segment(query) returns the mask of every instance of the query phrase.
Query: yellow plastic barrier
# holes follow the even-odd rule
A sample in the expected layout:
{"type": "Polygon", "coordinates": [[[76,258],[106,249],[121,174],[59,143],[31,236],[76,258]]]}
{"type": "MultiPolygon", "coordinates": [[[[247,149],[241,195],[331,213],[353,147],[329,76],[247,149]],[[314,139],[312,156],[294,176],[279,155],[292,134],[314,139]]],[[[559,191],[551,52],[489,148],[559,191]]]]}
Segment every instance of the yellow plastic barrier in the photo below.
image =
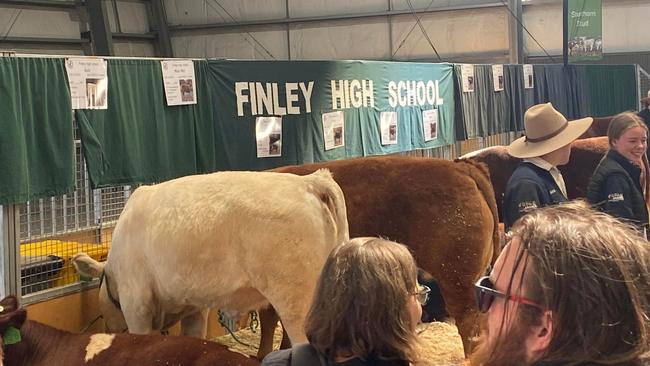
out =
{"type": "Polygon", "coordinates": [[[72,257],[79,252],[84,252],[96,260],[101,261],[106,261],[110,244],[83,243],[71,241],[49,240],[44,241],[34,242],[20,245],[20,253],[27,264],[30,259],[47,258],[48,254],[59,257],[63,260],[63,267],[57,275],[57,280],[52,284],[56,287],[74,283],[80,280],[78,274],[70,261],[72,257]]]}

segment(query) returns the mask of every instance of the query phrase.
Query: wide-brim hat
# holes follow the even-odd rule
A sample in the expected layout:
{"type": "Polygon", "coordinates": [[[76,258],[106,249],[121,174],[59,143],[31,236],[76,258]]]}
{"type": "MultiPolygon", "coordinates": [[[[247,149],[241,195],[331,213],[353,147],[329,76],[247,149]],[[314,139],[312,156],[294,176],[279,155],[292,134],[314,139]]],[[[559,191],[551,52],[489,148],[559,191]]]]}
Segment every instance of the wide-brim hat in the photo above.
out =
{"type": "Polygon", "coordinates": [[[507,151],[511,156],[519,158],[527,158],[538,157],[547,154],[563,147],[569,144],[575,140],[581,135],[586,132],[593,122],[593,118],[588,117],[568,122],[564,116],[553,107],[551,103],[534,105],[525,112],[524,120],[525,136],[513,141],[508,147],[507,151]]]}

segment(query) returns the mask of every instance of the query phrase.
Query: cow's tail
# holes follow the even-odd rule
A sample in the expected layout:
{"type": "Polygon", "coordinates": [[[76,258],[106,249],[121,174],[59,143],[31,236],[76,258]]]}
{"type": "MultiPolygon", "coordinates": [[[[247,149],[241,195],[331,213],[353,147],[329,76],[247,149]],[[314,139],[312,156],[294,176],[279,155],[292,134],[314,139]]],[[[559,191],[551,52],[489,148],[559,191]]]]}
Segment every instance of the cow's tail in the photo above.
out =
{"type": "Polygon", "coordinates": [[[79,252],[72,257],[71,261],[78,272],[82,275],[92,278],[100,278],[104,272],[105,262],[99,262],[95,260],[87,254],[83,252],[79,252]]]}
{"type": "Polygon", "coordinates": [[[456,164],[465,168],[465,172],[471,177],[472,177],[489,207],[493,217],[493,251],[491,261],[492,266],[501,252],[501,242],[499,232],[499,225],[498,210],[493,188],[491,183],[489,170],[485,164],[475,161],[472,159],[464,159],[462,160],[456,160],[456,164]]]}
{"type": "Polygon", "coordinates": [[[349,240],[349,231],[345,201],[343,192],[340,187],[333,178],[331,172],[327,169],[320,169],[306,177],[313,181],[310,185],[313,194],[315,194],[324,205],[336,228],[337,245],[349,240]]]}

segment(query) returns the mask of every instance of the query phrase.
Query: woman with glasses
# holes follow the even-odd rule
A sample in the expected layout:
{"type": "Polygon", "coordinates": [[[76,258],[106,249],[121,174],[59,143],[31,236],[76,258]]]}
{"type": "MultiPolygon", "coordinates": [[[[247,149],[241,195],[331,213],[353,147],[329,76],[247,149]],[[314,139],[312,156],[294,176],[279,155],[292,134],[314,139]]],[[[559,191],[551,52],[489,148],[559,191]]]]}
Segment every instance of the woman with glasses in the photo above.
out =
{"type": "Polygon", "coordinates": [[[649,343],[650,246],[633,228],[608,215],[591,209],[583,202],[573,202],[536,210],[522,217],[512,228],[509,242],[499,256],[489,276],[479,279],[476,284],[478,307],[486,316],[478,346],[471,358],[471,365],[521,365],[570,366],[577,365],[641,365],[650,347],[649,343]]]}
{"type": "Polygon", "coordinates": [[[328,365],[360,366],[364,365],[395,366],[410,365],[418,360],[418,341],[415,330],[422,313],[421,306],[427,301],[429,289],[418,285],[416,264],[408,249],[404,245],[382,239],[365,237],[353,239],[333,250],[326,261],[317,285],[316,292],[304,327],[310,344],[295,346],[291,349],[274,352],[267,356],[262,364],[267,366],[282,365],[305,366],[328,365]]]}

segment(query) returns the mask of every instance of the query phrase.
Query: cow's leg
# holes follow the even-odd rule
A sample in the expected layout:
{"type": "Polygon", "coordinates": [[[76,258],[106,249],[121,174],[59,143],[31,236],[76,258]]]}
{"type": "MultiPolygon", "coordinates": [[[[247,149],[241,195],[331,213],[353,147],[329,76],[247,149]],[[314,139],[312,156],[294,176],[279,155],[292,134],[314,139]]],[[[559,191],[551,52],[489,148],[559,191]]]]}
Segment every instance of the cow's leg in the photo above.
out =
{"type": "Polygon", "coordinates": [[[279,318],[276,311],[271,305],[267,307],[259,310],[259,315],[261,326],[261,336],[257,357],[260,361],[269,353],[273,350],[273,340],[274,334],[279,318]]]}
{"type": "Polygon", "coordinates": [[[135,292],[143,295],[142,298],[124,300],[120,297],[121,306],[128,328],[129,333],[136,334],[150,334],[153,329],[153,307],[151,299],[151,295],[146,296],[146,290],[141,292],[135,292]]]}
{"type": "Polygon", "coordinates": [[[186,316],[181,319],[181,333],[184,335],[198,338],[205,339],[207,335],[207,330],[209,309],[203,309],[186,316]]]}
{"type": "MultiPolygon", "coordinates": [[[[262,292],[276,310],[287,333],[292,344],[308,342],[304,333],[304,322],[310,305],[313,292],[317,279],[315,278],[301,278],[299,282],[288,280],[283,283],[292,283],[292,289],[302,289],[299,291],[275,291],[266,294],[262,292]]],[[[280,283],[281,279],[277,279],[275,283],[280,283]]],[[[309,271],[303,271],[304,274],[309,271]]]]}
{"type": "Polygon", "coordinates": [[[465,356],[468,357],[475,345],[476,340],[479,333],[479,322],[480,314],[475,309],[469,308],[456,318],[456,325],[463,344],[465,356]]]}

